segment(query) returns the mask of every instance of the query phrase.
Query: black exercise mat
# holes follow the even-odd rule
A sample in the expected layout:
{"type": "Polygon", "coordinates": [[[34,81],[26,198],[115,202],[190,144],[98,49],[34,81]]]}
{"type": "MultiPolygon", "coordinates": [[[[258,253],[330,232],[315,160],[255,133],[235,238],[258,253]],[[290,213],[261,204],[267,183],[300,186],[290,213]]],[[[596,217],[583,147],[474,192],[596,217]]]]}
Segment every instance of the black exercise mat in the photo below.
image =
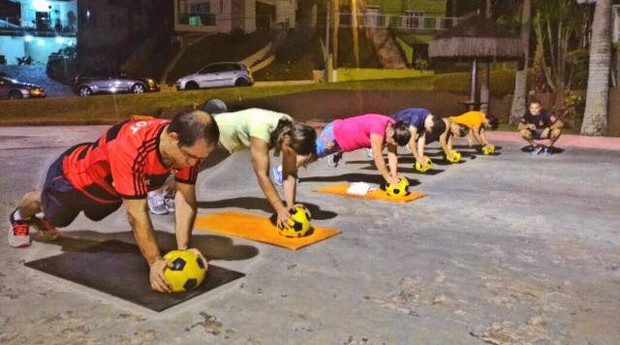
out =
{"type": "Polygon", "coordinates": [[[246,274],[209,264],[207,275],[203,284],[194,290],[178,293],[161,293],[151,290],[148,280],[149,270],[137,246],[122,241],[110,240],[76,251],[63,253],[63,254],[26,263],[25,265],[38,270],[100,291],[159,312],[220,286],[244,276],[246,274]]]}

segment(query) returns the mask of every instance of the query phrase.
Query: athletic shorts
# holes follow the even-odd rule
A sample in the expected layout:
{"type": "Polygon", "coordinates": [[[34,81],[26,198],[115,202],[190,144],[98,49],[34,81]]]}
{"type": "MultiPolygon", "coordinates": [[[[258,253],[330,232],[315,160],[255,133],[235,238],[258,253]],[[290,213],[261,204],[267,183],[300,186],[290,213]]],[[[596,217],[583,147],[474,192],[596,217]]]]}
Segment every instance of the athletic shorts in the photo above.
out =
{"type": "Polygon", "coordinates": [[[316,154],[317,158],[321,158],[337,152],[340,152],[341,150],[335,139],[333,132],[333,122],[331,122],[326,125],[321,133],[317,136],[316,143],[316,154]]]}
{"type": "MultiPolygon", "coordinates": [[[[544,131],[544,129],[536,129],[531,131],[533,139],[541,140],[542,139],[549,139],[547,138],[549,137],[543,138],[541,136],[544,131]]],[[[548,136],[548,134],[546,135],[548,136]]]]}
{"type": "Polygon", "coordinates": [[[50,166],[42,190],[41,198],[42,206],[46,218],[56,227],[65,227],[72,223],[79,213],[83,211],[88,218],[95,221],[99,221],[117,210],[122,205],[122,201],[110,204],[103,204],[95,201],[89,198],[76,189],[65,177],[63,172],[62,165],[64,153],[50,166]]]}

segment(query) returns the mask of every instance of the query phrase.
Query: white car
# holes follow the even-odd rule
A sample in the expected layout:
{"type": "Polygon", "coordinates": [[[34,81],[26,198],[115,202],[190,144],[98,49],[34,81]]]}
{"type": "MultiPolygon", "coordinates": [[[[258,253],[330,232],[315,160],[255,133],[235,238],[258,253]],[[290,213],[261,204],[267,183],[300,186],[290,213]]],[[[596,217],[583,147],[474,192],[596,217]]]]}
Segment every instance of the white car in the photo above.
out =
{"type": "Polygon", "coordinates": [[[250,71],[243,63],[237,62],[221,62],[209,64],[195,73],[181,77],[176,82],[176,86],[177,90],[190,90],[204,88],[224,87],[235,86],[250,86],[254,84],[254,81],[250,71]]]}

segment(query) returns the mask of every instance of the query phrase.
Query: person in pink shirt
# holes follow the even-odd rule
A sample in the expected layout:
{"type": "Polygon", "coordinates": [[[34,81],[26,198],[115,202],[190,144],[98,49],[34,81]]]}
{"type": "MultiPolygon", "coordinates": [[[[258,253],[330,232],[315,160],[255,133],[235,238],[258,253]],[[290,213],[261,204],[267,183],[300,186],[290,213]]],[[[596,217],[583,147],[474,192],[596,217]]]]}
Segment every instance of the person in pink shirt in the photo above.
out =
{"type": "MultiPolygon", "coordinates": [[[[371,148],[375,165],[387,183],[396,185],[399,181],[397,174],[397,146],[404,146],[410,141],[411,135],[408,122],[402,121],[395,121],[390,117],[378,114],[366,114],[347,118],[334,120],[326,125],[316,140],[316,153],[298,161],[298,165],[303,165],[329,155],[328,165],[335,167],[339,156],[344,152],[349,152],[364,148],[371,148]],[[386,146],[388,150],[388,167],[383,157],[383,150],[386,146]]],[[[280,168],[275,166],[273,173],[277,184],[281,184],[282,176],[280,168]]]]}

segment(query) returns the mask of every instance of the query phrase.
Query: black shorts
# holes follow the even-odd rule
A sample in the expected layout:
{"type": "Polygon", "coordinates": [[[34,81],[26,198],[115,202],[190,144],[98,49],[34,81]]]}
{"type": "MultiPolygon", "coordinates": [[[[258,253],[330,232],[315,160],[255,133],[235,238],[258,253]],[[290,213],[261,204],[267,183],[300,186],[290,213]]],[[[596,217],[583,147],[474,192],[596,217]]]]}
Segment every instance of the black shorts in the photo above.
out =
{"type": "Polygon", "coordinates": [[[102,219],[114,212],[121,206],[122,202],[107,204],[103,204],[95,201],[89,198],[76,189],[65,177],[63,172],[62,165],[64,154],[53,162],[49,169],[42,189],[41,196],[42,207],[46,218],[50,220],[53,225],[57,227],[66,227],[83,211],[86,216],[92,220],[97,221],[102,219]]]}

